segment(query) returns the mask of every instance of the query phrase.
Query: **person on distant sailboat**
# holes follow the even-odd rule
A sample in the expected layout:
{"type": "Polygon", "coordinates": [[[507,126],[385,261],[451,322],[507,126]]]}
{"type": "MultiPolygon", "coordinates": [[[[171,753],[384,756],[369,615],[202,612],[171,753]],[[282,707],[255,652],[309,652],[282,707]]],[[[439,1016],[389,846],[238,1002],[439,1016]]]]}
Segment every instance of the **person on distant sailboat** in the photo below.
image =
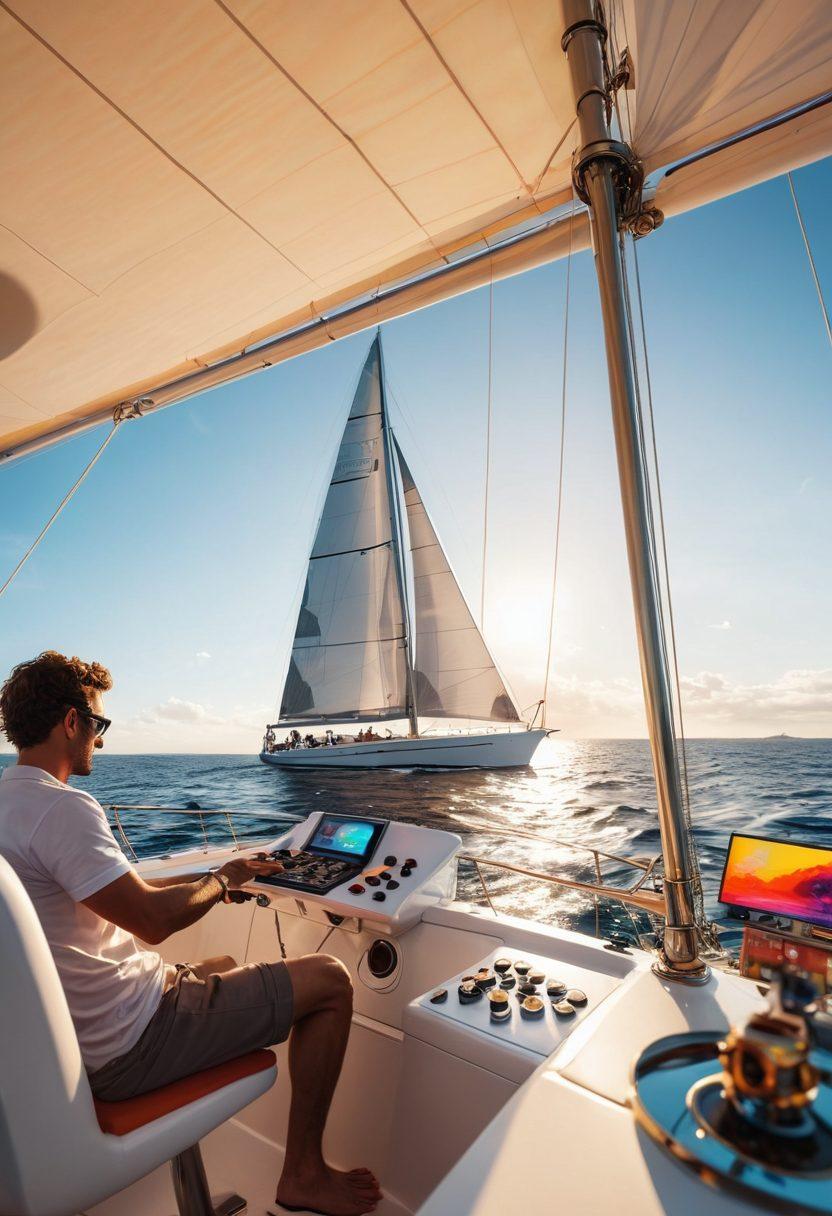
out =
{"type": "Polygon", "coordinates": [[[167,1085],[183,1077],[290,1037],[292,1097],[284,1163],[275,1198],[285,1208],[316,1211],[332,1216],[359,1216],[374,1209],[382,1194],[370,1170],[338,1171],[326,1164],[322,1150],[323,1132],[346,1050],[352,1015],[352,987],[348,969],[334,957],[318,954],[239,967],[230,956],[173,965],[135,939],[155,945],[198,920],[219,903],[237,902],[236,892],[257,875],[280,872],[282,865],[252,857],[238,857],[212,872],[158,880],[144,880],[116,843],[102,807],[88,792],[68,786],[70,776],[87,776],[111,721],[103,715],[103,695],[113,684],[105,667],[49,651],[16,667],[0,689],[0,718],[5,734],[18,751],[18,764],[5,768],[0,781],[0,853],[17,873],[38,914],[64,989],[92,1092],[101,1099],[115,1102],[167,1085]]]}

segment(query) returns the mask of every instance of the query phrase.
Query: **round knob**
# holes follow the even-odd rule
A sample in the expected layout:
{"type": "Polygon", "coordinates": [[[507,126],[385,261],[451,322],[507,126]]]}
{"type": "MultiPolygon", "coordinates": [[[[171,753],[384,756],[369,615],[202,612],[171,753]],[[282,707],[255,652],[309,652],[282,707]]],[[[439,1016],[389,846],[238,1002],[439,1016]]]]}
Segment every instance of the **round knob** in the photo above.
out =
{"type": "Polygon", "coordinates": [[[399,888],[399,882],[394,879],[390,879],[386,885],[388,890],[395,890],[399,888]]]}
{"type": "Polygon", "coordinates": [[[392,942],[382,939],[377,939],[371,945],[367,954],[367,964],[372,975],[377,978],[386,978],[394,972],[398,964],[399,958],[396,947],[392,942]]]}
{"type": "Polygon", "coordinates": [[[384,881],[389,881],[392,877],[391,873],[386,870],[379,872],[378,878],[384,881]]]}
{"type": "Polygon", "coordinates": [[[386,900],[386,893],[383,891],[377,891],[373,893],[373,900],[380,902],[386,900]]]}
{"type": "Polygon", "coordinates": [[[387,855],[384,860],[384,865],[388,867],[395,866],[397,863],[397,859],[395,855],[387,855]]]}
{"type": "Polygon", "coordinates": [[[375,887],[380,885],[380,878],[375,875],[368,875],[365,879],[367,885],[375,887]]]}
{"type": "Polygon", "coordinates": [[[543,984],[546,978],[544,973],[540,971],[531,971],[527,978],[530,983],[537,987],[543,984]]]}

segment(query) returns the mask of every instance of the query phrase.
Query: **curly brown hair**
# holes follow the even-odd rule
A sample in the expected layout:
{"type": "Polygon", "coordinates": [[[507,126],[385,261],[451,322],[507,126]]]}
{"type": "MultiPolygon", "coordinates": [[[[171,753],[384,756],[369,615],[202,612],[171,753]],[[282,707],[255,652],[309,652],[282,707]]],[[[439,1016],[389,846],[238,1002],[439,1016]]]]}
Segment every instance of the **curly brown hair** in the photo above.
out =
{"type": "Polygon", "coordinates": [[[69,658],[55,651],[45,651],[34,659],[16,665],[0,690],[0,725],[9,740],[19,751],[45,742],[56,723],[61,722],[69,707],[84,712],[89,708],[88,691],[107,691],[112,688],[112,678],[109,671],[97,662],[87,663],[74,656],[69,658]]]}

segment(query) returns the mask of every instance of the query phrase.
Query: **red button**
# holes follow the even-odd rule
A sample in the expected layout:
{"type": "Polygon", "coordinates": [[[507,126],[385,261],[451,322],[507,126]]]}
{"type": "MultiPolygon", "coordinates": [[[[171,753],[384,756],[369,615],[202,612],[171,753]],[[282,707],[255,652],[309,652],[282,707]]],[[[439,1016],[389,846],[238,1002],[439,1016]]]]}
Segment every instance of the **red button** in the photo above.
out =
{"type": "Polygon", "coordinates": [[[360,884],[356,883],[351,885],[348,889],[351,894],[355,895],[359,895],[364,893],[365,888],[360,884]]]}

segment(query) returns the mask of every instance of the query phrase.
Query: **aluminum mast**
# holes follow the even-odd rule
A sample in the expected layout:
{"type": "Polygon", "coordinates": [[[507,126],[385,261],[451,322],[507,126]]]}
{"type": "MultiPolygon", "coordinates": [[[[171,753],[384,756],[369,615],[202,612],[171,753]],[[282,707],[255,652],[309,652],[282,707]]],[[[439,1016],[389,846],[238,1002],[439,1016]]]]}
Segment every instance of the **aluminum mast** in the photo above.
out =
{"type": "MultiPolygon", "coordinates": [[[[644,696],[656,786],[664,866],[665,925],[660,955],[653,969],[663,976],[695,983],[707,981],[709,971],[698,955],[698,934],[695,917],[695,880],[676,753],[669,671],[662,642],[661,600],[652,558],[646,475],[640,455],[638,410],[634,374],[635,363],[627,321],[625,286],[619,232],[623,225],[623,208],[640,200],[641,166],[629,146],[611,138],[609,123],[610,84],[603,51],[607,36],[601,7],[593,0],[563,0],[565,27],[561,45],[567,55],[581,140],[572,171],[576,192],[590,206],[596,271],[601,301],[617,459],[644,696]]],[[[639,232],[651,230],[650,212],[641,212],[639,232]]]]}
{"type": "Polygon", "coordinates": [[[376,340],[378,344],[379,356],[380,396],[382,419],[382,436],[384,445],[393,542],[392,546],[399,592],[402,604],[405,639],[406,683],[406,704],[411,736],[415,737],[419,735],[412,648],[413,636],[411,625],[399,495],[396,473],[397,465],[390,432],[386,387],[386,373],[379,329],[376,340]]]}

